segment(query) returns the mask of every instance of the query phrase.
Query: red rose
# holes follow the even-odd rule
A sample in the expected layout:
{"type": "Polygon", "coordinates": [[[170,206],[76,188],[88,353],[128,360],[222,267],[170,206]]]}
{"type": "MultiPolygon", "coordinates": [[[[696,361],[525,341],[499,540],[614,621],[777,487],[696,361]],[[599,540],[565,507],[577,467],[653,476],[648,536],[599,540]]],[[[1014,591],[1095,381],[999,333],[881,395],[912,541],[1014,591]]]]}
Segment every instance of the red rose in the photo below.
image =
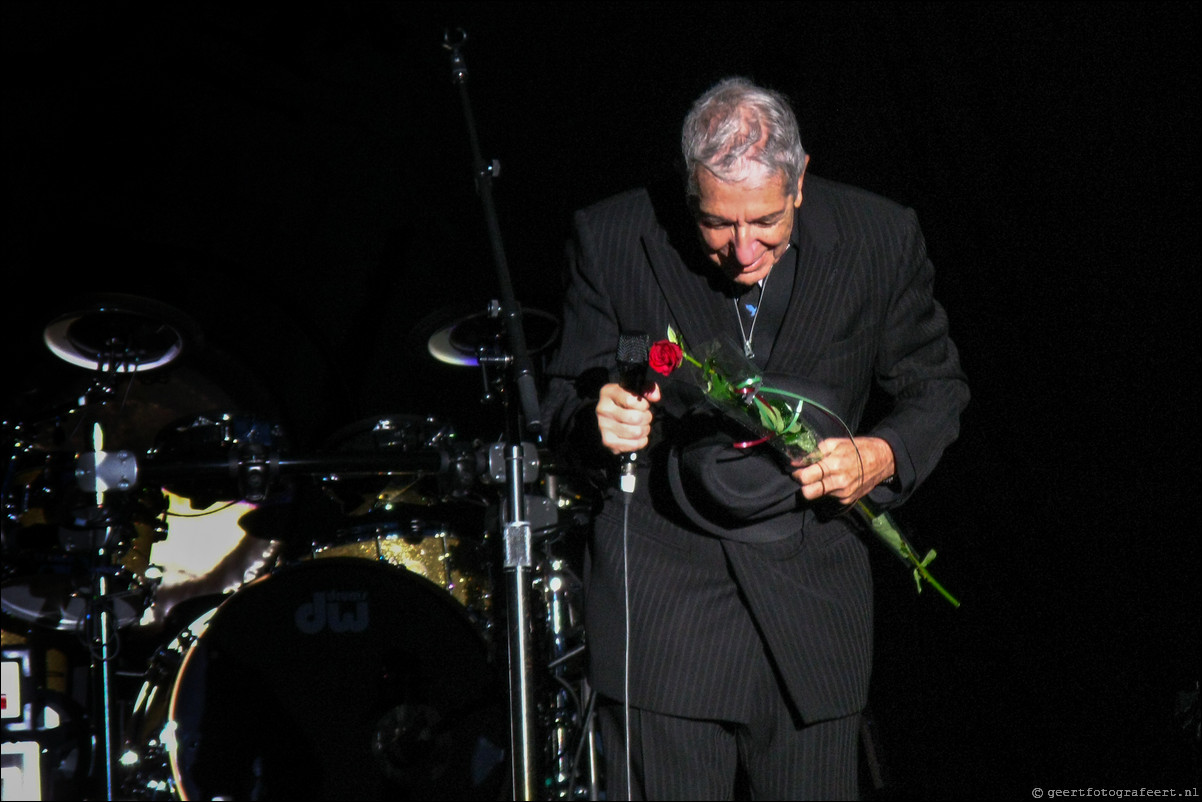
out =
{"type": "Polygon", "coordinates": [[[683,351],[679,345],[667,340],[662,340],[653,344],[650,349],[648,363],[651,368],[662,375],[667,376],[683,362],[683,351]]]}

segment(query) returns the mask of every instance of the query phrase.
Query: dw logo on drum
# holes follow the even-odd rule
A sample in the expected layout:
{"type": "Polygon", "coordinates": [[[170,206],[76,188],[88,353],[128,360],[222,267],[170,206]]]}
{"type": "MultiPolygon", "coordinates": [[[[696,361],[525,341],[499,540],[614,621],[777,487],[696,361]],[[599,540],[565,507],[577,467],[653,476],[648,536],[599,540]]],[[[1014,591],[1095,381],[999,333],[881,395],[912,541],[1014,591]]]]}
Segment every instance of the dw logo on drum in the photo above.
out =
{"type": "Polygon", "coordinates": [[[369,624],[367,593],[362,592],[330,591],[332,592],[314,592],[312,601],[301,604],[296,611],[295,620],[298,629],[305,634],[316,634],[327,628],[332,632],[341,633],[347,632],[356,633],[365,631],[369,624]],[[354,612],[347,611],[343,605],[354,602],[354,612]]]}

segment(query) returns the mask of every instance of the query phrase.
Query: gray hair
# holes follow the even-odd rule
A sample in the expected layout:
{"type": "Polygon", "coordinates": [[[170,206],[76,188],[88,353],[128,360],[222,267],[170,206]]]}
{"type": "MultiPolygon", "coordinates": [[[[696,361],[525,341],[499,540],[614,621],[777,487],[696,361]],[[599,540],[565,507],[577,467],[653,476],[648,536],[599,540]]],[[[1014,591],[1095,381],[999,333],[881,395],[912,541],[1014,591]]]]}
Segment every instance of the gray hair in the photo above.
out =
{"type": "Polygon", "coordinates": [[[687,175],[687,196],[698,196],[698,170],[704,168],[720,180],[735,182],[746,177],[750,161],[783,173],[785,188],[795,187],[804,169],[805,153],[801,143],[797,121],[786,97],[778,92],[760,87],[746,78],[732,77],[722,80],[696,100],[684,121],[681,142],[687,175]]]}

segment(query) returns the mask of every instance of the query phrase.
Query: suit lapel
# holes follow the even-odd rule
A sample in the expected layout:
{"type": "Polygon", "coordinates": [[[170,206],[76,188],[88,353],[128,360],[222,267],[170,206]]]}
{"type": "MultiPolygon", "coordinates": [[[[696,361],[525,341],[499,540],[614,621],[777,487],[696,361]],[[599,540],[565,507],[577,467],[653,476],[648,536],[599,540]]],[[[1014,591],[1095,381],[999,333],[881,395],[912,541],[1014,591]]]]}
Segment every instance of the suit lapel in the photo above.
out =
{"type": "MultiPolygon", "coordinates": [[[[715,286],[710,277],[689,268],[669,242],[663,229],[643,235],[643,246],[649,263],[668,307],[672,327],[684,338],[686,349],[691,351],[728,332],[723,323],[729,323],[722,315],[723,310],[732,315],[729,298],[715,286]]],[[[659,332],[657,336],[664,336],[667,332],[659,332]]]]}
{"type": "Polygon", "coordinates": [[[831,310],[835,308],[834,299],[839,291],[837,250],[834,246],[837,238],[833,218],[829,210],[819,199],[803,201],[791,240],[797,249],[797,263],[787,309],[767,364],[767,370],[801,376],[807,376],[814,367],[825,346],[831,339],[831,310]]]}

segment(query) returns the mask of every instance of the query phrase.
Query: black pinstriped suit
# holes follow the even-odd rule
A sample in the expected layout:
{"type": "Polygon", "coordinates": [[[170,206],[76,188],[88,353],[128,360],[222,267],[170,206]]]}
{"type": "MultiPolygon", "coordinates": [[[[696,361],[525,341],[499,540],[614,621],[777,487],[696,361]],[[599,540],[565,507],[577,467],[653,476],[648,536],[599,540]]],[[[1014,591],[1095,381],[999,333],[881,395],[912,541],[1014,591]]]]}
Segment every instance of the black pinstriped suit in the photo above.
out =
{"type": "MultiPolygon", "coordinates": [[[[702,534],[675,512],[661,476],[665,450],[665,410],[658,417],[629,510],[630,702],[634,706],[679,716],[747,721],[754,714],[764,643],[794,706],[806,723],[852,714],[865,705],[871,659],[871,586],[865,546],[845,517],[824,521],[805,514],[794,535],[765,545],[734,542],[702,534]]],[[[789,293],[789,301],[770,353],[760,359],[766,371],[808,378],[834,389],[832,403],[855,432],[874,381],[893,399],[891,411],[866,433],[887,439],[895,453],[900,491],[877,488],[872,498],[886,505],[902,501],[931,472],[945,447],[957,437],[959,415],[969,396],[942,309],[932,298],[933,272],[914,213],[878,196],[808,175],[791,240],[797,263],[792,287],[769,284],[764,293],[789,293]]],[[[739,334],[731,297],[699,250],[680,186],[663,194],[642,190],[621,194],[578,213],[564,312],[562,343],[550,366],[544,418],[551,422],[551,442],[602,459],[594,410],[597,375],[613,369],[619,334],[637,330],[661,340],[670,324],[693,347],[716,337],[739,334]]],[[[615,492],[597,518],[586,569],[586,627],[593,687],[616,699],[624,698],[623,513],[621,495],[615,492]]]]}

